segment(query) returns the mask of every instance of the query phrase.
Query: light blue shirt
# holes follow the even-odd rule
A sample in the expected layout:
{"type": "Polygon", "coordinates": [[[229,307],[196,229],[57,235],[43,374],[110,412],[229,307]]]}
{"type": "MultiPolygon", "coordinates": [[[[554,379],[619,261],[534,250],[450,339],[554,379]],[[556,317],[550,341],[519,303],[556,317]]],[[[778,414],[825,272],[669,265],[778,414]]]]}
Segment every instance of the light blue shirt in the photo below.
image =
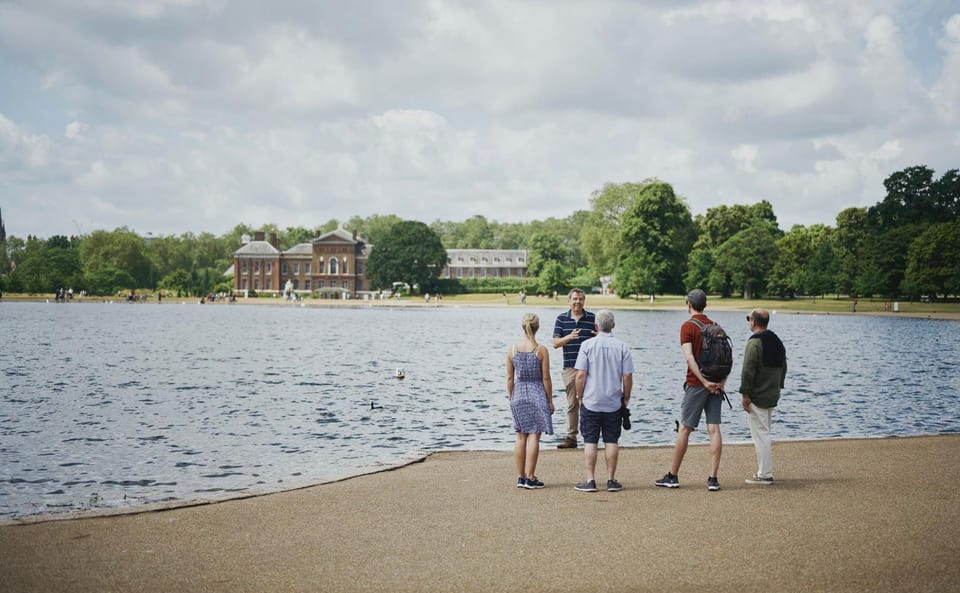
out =
{"type": "Polygon", "coordinates": [[[587,372],[582,402],[585,407],[594,412],[612,412],[620,410],[623,393],[623,375],[633,374],[634,368],[629,348],[625,343],[609,334],[601,332],[596,337],[583,342],[575,364],[576,370],[587,372]]]}

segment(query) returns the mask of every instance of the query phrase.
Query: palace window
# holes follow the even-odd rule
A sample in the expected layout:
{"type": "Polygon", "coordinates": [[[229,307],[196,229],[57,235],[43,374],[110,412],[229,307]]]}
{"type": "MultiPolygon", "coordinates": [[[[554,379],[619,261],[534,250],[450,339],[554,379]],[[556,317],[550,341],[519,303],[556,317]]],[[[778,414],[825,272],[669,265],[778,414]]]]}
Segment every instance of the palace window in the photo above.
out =
{"type": "Polygon", "coordinates": [[[335,275],[339,274],[339,261],[334,257],[329,259],[329,263],[328,270],[330,275],[335,275]]]}
{"type": "Polygon", "coordinates": [[[281,267],[281,274],[283,275],[287,275],[288,273],[288,266],[287,262],[282,262],[281,267]]]}

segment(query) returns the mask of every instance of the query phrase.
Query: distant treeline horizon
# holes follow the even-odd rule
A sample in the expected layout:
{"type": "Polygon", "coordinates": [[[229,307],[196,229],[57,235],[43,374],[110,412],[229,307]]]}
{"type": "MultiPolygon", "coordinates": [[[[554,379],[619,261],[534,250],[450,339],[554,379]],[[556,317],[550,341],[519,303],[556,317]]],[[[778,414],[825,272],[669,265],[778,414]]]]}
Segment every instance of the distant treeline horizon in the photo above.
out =
{"type": "MultiPolygon", "coordinates": [[[[693,286],[726,296],[738,294],[744,297],[840,294],[862,296],[946,298],[960,294],[960,174],[953,168],[937,178],[933,170],[920,164],[893,173],[885,179],[886,196],[871,207],[850,207],[838,212],[835,225],[795,225],[787,231],[780,229],[771,202],[715,206],[694,217],[685,201],[677,196],[669,183],[656,179],[607,185],[591,194],[590,210],[577,210],[567,217],[516,223],[500,223],[478,214],[461,222],[435,221],[427,225],[445,249],[528,249],[528,277],[522,287],[548,292],[574,286],[594,286],[607,278],[619,295],[682,293],[693,286]]],[[[357,233],[373,246],[398,239],[390,233],[403,219],[393,214],[330,220],[313,228],[239,224],[221,236],[205,233],[144,237],[125,227],[72,236],[56,235],[48,238],[7,236],[0,244],[0,291],[45,293],[68,287],[94,294],[110,294],[129,289],[169,290],[186,296],[233,290],[232,278],[222,276],[245,235],[275,232],[282,251],[341,227],[357,233]]]]}

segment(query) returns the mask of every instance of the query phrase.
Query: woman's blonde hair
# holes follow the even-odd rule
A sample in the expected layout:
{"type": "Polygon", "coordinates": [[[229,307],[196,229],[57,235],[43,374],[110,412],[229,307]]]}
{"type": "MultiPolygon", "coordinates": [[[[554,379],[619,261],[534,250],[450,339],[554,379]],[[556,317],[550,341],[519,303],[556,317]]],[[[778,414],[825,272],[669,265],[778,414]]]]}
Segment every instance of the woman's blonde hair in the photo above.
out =
{"type": "Polygon", "coordinates": [[[528,313],[524,315],[522,322],[522,327],[526,336],[534,344],[535,350],[538,346],[535,336],[536,333],[539,329],[539,319],[537,315],[532,313],[528,313]]]}

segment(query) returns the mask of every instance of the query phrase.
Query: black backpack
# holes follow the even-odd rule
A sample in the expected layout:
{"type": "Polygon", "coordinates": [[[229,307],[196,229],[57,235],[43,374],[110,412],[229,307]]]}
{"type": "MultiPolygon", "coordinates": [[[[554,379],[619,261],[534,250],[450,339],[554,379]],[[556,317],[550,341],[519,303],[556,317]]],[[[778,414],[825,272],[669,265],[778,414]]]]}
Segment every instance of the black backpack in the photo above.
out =
{"type": "Polygon", "coordinates": [[[702,345],[698,362],[701,374],[710,381],[719,382],[726,378],[731,372],[733,364],[733,356],[732,341],[719,324],[712,322],[706,325],[699,320],[691,318],[690,320],[700,328],[702,336],[702,345]]]}

